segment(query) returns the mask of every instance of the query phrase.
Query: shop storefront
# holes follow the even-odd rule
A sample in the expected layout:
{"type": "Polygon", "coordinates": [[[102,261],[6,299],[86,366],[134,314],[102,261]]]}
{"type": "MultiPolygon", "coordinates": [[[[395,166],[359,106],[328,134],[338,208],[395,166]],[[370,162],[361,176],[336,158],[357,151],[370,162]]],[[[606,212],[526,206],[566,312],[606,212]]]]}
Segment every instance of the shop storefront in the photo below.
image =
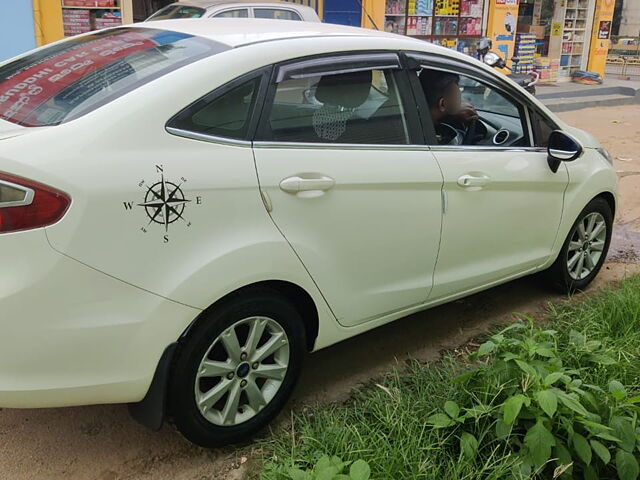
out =
{"type": "MultiPolygon", "coordinates": [[[[607,54],[615,0],[287,0],[314,7],[324,21],[379,29],[410,36],[445,46],[475,56],[478,41],[485,36],[492,40],[493,48],[519,72],[526,72],[533,69],[540,73],[542,82],[567,81],[579,70],[593,70],[603,75],[607,54]]],[[[46,44],[64,37],[99,29],[133,22],[135,9],[145,0],[33,0],[34,24],[40,26],[35,33],[37,45],[46,44]]]]}
{"type": "Polygon", "coordinates": [[[69,36],[133,22],[132,0],[33,0],[32,6],[35,23],[39,27],[35,33],[37,45],[47,44],[69,36]]]}
{"type": "Polygon", "coordinates": [[[124,23],[132,23],[133,20],[131,0],[61,0],[63,30],[64,36],[69,36],[110,27],[121,25],[124,23]]]}
{"type": "Polygon", "coordinates": [[[591,70],[604,76],[604,59],[601,66],[592,60],[597,56],[606,57],[614,0],[490,0],[487,36],[491,37],[503,56],[511,61],[514,56],[518,60],[515,65],[519,72],[535,70],[541,73],[541,82],[569,81],[579,71],[591,70]],[[512,34],[504,28],[514,15],[516,19],[515,30],[512,34]]]}
{"type": "Polygon", "coordinates": [[[485,13],[485,0],[386,0],[385,9],[384,30],[415,37],[458,50],[468,54],[474,54],[477,42],[482,36],[485,13]]]}
{"type": "Polygon", "coordinates": [[[578,71],[591,70],[604,76],[604,64],[609,44],[609,33],[615,0],[377,0],[384,3],[384,27],[386,31],[407,35],[452,48],[471,55],[475,54],[477,41],[485,35],[492,40],[493,50],[507,60],[509,66],[522,73],[534,70],[540,73],[542,82],[569,81],[578,71]]]}

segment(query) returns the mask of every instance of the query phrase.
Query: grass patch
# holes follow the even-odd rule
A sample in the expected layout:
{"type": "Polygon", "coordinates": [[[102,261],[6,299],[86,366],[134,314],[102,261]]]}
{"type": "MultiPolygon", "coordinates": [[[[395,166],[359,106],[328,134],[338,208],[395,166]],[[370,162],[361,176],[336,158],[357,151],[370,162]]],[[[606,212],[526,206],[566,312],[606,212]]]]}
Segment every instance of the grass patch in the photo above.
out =
{"type": "Polygon", "coordinates": [[[374,480],[390,479],[481,480],[514,478],[637,479],[638,471],[640,397],[636,397],[640,384],[640,275],[623,281],[615,287],[580,301],[551,305],[543,327],[537,327],[528,319],[492,336],[471,356],[447,352],[438,362],[425,364],[410,360],[402,373],[395,371],[357,390],[346,403],[318,408],[310,414],[295,415],[290,426],[261,441],[256,445],[263,454],[263,469],[259,476],[264,480],[349,478],[349,464],[367,462],[374,480]]]}

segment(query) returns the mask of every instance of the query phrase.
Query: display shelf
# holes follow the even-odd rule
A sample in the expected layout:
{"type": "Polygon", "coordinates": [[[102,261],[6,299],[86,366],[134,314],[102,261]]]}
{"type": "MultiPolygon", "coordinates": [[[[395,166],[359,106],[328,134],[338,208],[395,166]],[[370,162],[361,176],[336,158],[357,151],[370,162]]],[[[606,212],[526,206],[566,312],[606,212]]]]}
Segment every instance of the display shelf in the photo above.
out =
{"type": "Polygon", "coordinates": [[[120,10],[120,7],[94,7],[74,6],[62,6],[62,9],[71,9],[92,10],[120,10]]]}
{"type": "Polygon", "coordinates": [[[101,6],[95,5],[100,3],[104,4],[109,2],[87,2],[94,5],[70,5],[66,3],[77,3],[72,1],[67,2],[63,0],[61,3],[63,26],[63,32],[66,37],[110,27],[119,26],[123,24],[123,14],[122,1],[113,2],[113,5],[105,6],[101,6]]]}
{"type": "MultiPolygon", "coordinates": [[[[437,41],[441,40],[449,46],[457,46],[457,38],[463,39],[478,38],[482,35],[482,24],[485,0],[386,0],[385,9],[385,31],[403,34],[420,39],[437,41]],[[451,40],[451,42],[444,42],[444,40],[451,40]]],[[[462,47],[465,51],[469,49],[469,42],[465,42],[462,47]]]]}

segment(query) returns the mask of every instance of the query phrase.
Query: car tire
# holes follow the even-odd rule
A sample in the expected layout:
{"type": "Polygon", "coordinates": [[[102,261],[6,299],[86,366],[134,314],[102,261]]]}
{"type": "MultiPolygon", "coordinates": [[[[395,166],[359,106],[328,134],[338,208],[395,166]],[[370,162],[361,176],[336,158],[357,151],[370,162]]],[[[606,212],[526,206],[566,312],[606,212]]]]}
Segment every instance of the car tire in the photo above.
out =
{"type": "Polygon", "coordinates": [[[581,212],[572,226],[559,254],[552,266],[543,273],[546,278],[554,289],[562,293],[570,294],[584,289],[596,277],[604,262],[610,245],[613,223],[613,214],[610,206],[604,198],[599,197],[592,200],[581,212]],[[604,232],[597,231],[601,222],[605,228],[604,232]],[[582,270],[580,267],[581,261],[578,255],[582,255],[582,270]],[[594,226],[588,223],[594,218],[594,226]],[[592,238],[588,237],[594,233],[598,233],[592,238]],[[588,232],[591,226],[592,232],[588,232]]]}
{"type": "Polygon", "coordinates": [[[300,373],[305,351],[305,330],[299,312],[281,295],[275,291],[260,289],[232,296],[206,313],[181,341],[173,365],[168,392],[170,413],[178,430],[190,441],[202,447],[212,448],[247,440],[269,423],[282,409],[293,390],[300,373]],[[263,356],[276,347],[274,353],[263,356]]]}

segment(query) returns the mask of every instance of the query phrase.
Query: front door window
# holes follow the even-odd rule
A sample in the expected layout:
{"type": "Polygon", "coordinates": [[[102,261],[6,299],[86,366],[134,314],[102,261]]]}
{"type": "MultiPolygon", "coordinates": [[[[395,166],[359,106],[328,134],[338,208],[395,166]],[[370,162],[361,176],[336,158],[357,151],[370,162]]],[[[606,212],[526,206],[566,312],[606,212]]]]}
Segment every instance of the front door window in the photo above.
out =
{"type": "Polygon", "coordinates": [[[433,122],[436,134],[436,140],[439,145],[464,145],[521,147],[530,145],[526,125],[525,110],[500,91],[479,80],[453,72],[432,68],[423,68],[419,74],[420,84],[424,93],[433,122]]]}

